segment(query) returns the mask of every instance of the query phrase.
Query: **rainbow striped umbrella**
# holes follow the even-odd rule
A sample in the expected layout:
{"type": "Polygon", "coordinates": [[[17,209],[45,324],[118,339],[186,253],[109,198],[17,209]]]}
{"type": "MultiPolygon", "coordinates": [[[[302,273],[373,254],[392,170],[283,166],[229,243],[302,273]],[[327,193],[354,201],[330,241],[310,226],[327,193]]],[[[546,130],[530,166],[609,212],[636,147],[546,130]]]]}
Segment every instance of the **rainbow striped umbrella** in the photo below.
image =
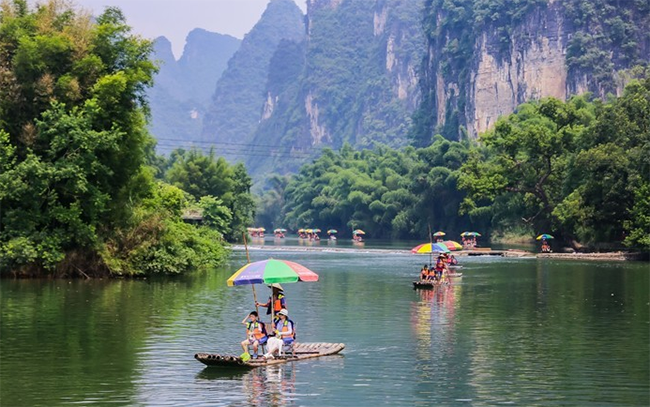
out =
{"type": "Polygon", "coordinates": [[[441,231],[438,231],[433,234],[434,237],[441,237],[446,235],[446,233],[441,231]]]}
{"type": "Polygon", "coordinates": [[[538,236],[537,236],[536,240],[549,239],[553,239],[555,238],[551,235],[547,234],[542,234],[538,236]]]}
{"type": "Polygon", "coordinates": [[[462,245],[457,242],[448,240],[440,243],[438,244],[442,244],[446,246],[449,250],[453,251],[457,250],[461,250],[463,247],[462,245]]]}
{"type": "Polygon", "coordinates": [[[300,281],[310,281],[308,282],[318,281],[319,277],[318,275],[306,267],[294,262],[283,260],[271,259],[246,264],[231,276],[227,281],[227,286],[233,286],[257,284],[288,283],[300,281]]]}
{"type": "Polygon", "coordinates": [[[436,252],[450,253],[450,249],[446,245],[439,243],[425,243],[415,247],[411,249],[411,252],[415,254],[426,254],[436,252]]]}

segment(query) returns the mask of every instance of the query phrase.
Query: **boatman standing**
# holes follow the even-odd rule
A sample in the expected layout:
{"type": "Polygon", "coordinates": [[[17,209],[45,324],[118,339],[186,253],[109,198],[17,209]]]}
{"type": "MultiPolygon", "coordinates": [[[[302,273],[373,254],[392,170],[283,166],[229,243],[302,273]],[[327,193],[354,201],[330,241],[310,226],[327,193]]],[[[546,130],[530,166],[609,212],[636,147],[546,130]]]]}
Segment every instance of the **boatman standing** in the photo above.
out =
{"type": "Polygon", "coordinates": [[[272,313],[272,306],[274,315],[278,314],[281,309],[287,309],[285,298],[283,291],[283,289],[279,283],[274,283],[268,286],[272,289],[272,294],[269,298],[267,302],[263,304],[256,302],[256,306],[268,307],[266,314],[269,315],[272,313]]]}

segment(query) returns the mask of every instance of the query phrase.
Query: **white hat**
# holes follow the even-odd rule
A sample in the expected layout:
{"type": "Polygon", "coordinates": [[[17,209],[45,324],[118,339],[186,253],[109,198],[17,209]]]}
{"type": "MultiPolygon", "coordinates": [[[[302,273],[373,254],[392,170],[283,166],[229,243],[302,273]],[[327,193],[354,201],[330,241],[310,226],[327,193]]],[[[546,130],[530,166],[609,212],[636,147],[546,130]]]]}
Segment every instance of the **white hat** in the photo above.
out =
{"type": "Polygon", "coordinates": [[[278,313],[278,315],[281,315],[288,316],[288,311],[285,309],[281,309],[278,313]]]}

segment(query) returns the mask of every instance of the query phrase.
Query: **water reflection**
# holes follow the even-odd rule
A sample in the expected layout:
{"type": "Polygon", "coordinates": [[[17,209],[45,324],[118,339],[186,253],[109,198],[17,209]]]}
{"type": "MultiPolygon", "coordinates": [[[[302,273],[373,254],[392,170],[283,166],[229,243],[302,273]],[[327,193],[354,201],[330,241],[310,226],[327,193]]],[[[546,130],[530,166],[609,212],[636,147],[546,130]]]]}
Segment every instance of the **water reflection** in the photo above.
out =
{"type": "MultiPolygon", "coordinates": [[[[241,354],[242,315],[251,310],[251,288],[227,288],[225,280],[247,260],[244,252],[234,252],[230,264],[221,269],[174,279],[102,281],[3,281],[0,285],[0,397],[2,405],[51,407],[77,405],[148,406],[259,406],[458,405],[465,402],[478,407],[506,403],[529,405],[650,406],[649,309],[650,274],[646,265],[624,264],[609,266],[592,263],[482,258],[464,258],[464,276],[459,285],[414,291],[411,283],[422,258],[374,253],[338,253],[334,250],[319,252],[283,252],[281,256],[319,271],[319,283],[288,285],[291,313],[299,325],[299,341],[346,342],[345,355],[247,371],[204,367],[192,358],[196,351],[241,354]]],[[[254,261],[273,256],[274,252],[263,250],[253,253],[254,261]]],[[[347,238],[336,243],[342,248],[353,245],[347,238]]]]}
{"type": "Polygon", "coordinates": [[[200,380],[221,382],[220,381],[233,382],[231,387],[240,388],[242,397],[248,406],[263,407],[288,406],[295,405],[296,395],[296,369],[293,363],[288,365],[271,366],[252,369],[223,368],[211,367],[205,368],[195,377],[200,380]]]}

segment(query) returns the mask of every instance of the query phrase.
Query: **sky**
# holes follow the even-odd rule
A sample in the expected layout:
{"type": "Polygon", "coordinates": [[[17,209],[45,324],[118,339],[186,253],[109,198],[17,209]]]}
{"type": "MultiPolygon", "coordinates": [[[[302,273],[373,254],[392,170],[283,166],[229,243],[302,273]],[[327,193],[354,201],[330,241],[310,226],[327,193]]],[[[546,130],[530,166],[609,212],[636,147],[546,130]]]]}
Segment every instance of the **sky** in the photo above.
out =
{"type": "MultiPolygon", "coordinates": [[[[268,4],[269,0],[75,0],[75,3],[97,15],[107,6],[117,6],[122,10],[134,32],[148,38],[153,39],[159,36],[165,36],[171,41],[174,53],[177,60],[181,56],[187,34],[194,28],[202,28],[212,32],[231,35],[241,39],[257,22],[268,4]]],[[[306,0],[294,0],[304,12],[306,8],[306,0]]]]}

